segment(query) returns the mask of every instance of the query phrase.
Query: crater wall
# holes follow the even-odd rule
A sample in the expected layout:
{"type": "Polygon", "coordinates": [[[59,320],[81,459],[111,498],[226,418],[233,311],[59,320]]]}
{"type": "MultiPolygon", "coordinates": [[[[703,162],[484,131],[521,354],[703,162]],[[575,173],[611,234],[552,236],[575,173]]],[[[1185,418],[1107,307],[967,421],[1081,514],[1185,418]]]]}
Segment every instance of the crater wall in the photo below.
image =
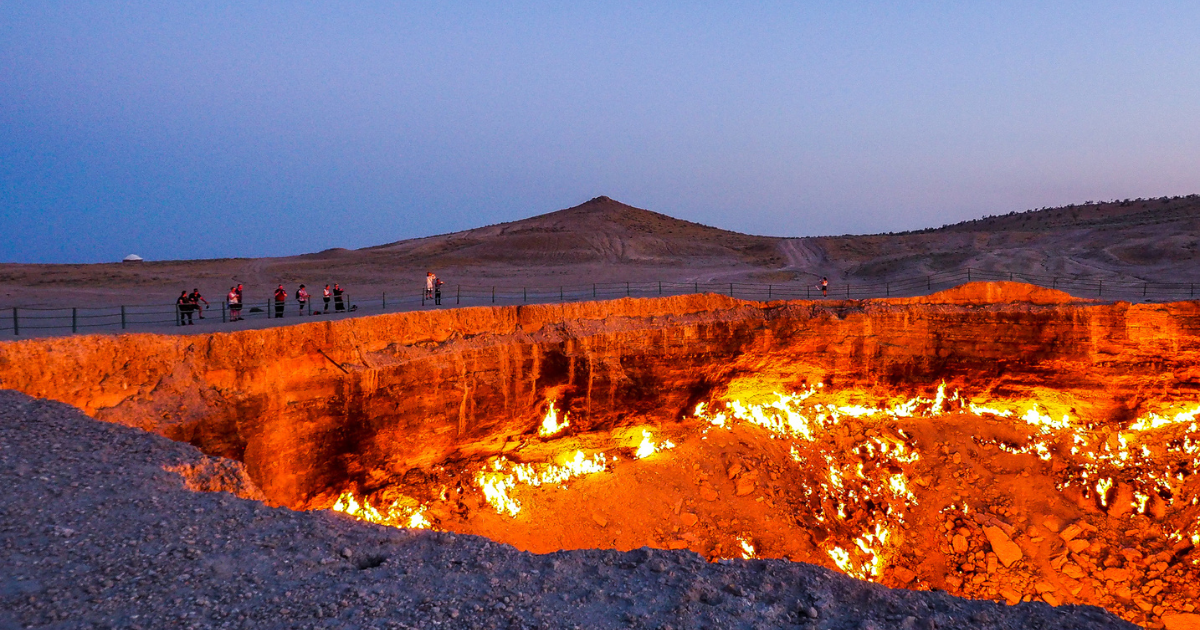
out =
{"type": "Polygon", "coordinates": [[[1120,426],[1157,399],[1200,397],[1200,309],[1195,302],[1139,305],[1078,302],[1063,294],[1006,283],[978,283],[925,299],[758,303],[713,295],[415,312],[207,335],[97,335],[0,343],[0,387],[73,404],[96,418],[141,428],[196,445],[207,453],[241,460],[272,503],[300,508],[329,501],[324,493],[350,479],[369,485],[372,475],[402,475],[410,469],[501,452],[533,433],[548,400],[556,400],[580,430],[647,421],[671,422],[713,395],[781,391],[819,383],[887,395],[942,383],[997,397],[1053,399],[1064,410],[1120,426]]]}

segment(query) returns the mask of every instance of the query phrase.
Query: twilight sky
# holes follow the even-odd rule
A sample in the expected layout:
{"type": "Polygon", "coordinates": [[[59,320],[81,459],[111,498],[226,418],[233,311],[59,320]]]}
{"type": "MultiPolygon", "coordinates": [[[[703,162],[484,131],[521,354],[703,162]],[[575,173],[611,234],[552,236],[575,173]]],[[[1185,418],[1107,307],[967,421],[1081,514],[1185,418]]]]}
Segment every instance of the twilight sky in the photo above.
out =
{"type": "Polygon", "coordinates": [[[0,262],[102,262],[137,253],[149,259],[287,255],[337,247],[360,247],[512,220],[575,205],[597,195],[727,229],[785,236],[877,232],[935,226],[990,214],[1092,200],[1200,193],[1200,4],[1193,2],[657,2],[187,2],[60,2],[4,0],[0,13],[0,262]]]}

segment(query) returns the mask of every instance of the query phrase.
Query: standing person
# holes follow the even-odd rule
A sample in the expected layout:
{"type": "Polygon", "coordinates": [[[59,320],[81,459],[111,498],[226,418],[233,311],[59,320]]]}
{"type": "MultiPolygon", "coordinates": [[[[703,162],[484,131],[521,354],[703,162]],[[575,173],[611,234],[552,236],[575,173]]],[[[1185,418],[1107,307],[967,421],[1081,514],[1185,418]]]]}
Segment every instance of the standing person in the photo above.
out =
{"type": "Polygon", "coordinates": [[[309,300],[310,296],[306,289],[304,284],[301,284],[296,294],[296,298],[299,304],[300,314],[302,317],[305,312],[305,308],[309,300]]]}
{"type": "Polygon", "coordinates": [[[185,289],[177,299],[178,321],[180,325],[192,325],[192,303],[185,289]]]}
{"type": "Polygon", "coordinates": [[[338,283],[335,283],[332,292],[334,297],[335,311],[341,312],[345,310],[345,305],[343,299],[343,291],[338,283]]]}
{"type": "Polygon", "coordinates": [[[434,287],[434,295],[435,305],[441,305],[441,288],[444,283],[441,279],[435,276],[434,287]]]}
{"type": "Polygon", "coordinates": [[[275,312],[275,318],[282,318],[284,313],[285,303],[286,303],[287,293],[282,284],[279,284],[274,294],[275,312]]]}
{"type": "Polygon", "coordinates": [[[230,321],[233,322],[241,320],[241,295],[236,287],[231,287],[227,296],[227,300],[230,311],[230,321]]]}
{"type": "Polygon", "coordinates": [[[429,299],[434,297],[434,290],[439,278],[431,271],[427,272],[427,273],[426,281],[425,298],[429,299]]]}
{"type": "Polygon", "coordinates": [[[192,293],[189,295],[189,299],[192,303],[194,308],[198,313],[200,319],[204,319],[203,313],[203,309],[200,305],[200,301],[204,303],[206,308],[209,304],[205,298],[199,293],[198,288],[194,288],[192,293]]]}
{"type": "Polygon", "coordinates": [[[323,290],[323,313],[328,313],[329,311],[332,292],[328,284],[326,284],[323,290]]]}
{"type": "Polygon", "coordinates": [[[827,277],[822,277],[819,285],[821,289],[823,297],[827,296],[828,285],[829,283],[827,277]]]}

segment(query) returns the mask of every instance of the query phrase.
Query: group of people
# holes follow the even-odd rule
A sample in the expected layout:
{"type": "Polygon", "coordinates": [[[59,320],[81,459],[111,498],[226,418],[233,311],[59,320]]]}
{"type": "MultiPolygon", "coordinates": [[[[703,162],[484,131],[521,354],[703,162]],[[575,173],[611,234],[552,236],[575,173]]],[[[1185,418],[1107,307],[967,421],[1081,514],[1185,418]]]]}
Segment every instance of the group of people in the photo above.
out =
{"type": "Polygon", "coordinates": [[[178,321],[180,325],[194,325],[193,316],[198,315],[200,319],[204,319],[202,303],[205,307],[209,304],[200,293],[197,287],[189,294],[185,289],[177,299],[178,321]]]}
{"type": "MultiPolygon", "coordinates": [[[[202,303],[205,307],[209,305],[209,304],[196,288],[189,294],[185,289],[177,299],[178,325],[194,325],[193,315],[198,314],[200,319],[204,319],[202,303]]],[[[337,282],[331,287],[327,283],[323,290],[323,310],[311,312],[313,314],[328,313],[332,302],[335,312],[346,312],[346,297],[343,290],[337,282]]],[[[229,312],[229,321],[234,322],[243,320],[242,312],[244,304],[243,285],[239,284],[230,288],[227,297],[229,312]]],[[[283,318],[288,293],[283,284],[279,284],[273,295],[274,317],[283,318]]],[[[300,316],[306,314],[311,296],[305,285],[301,284],[294,295],[299,307],[300,316]]]]}
{"type": "Polygon", "coordinates": [[[444,282],[440,279],[431,271],[429,271],[426,278],[425,299],[433,299],[436,306],[441,304],[441,288],[444,282]]]}
{"type": "MultiPolygon", "coordinates": [[[[323,309],[310,314],[329,313],[331,301],[334,305],[335,312],[342,312],[346,310],[346,303],[344,292],[339,283],[334,283],[332,289],[327,283],[322,290],[323,309]]],[[[288,294],[283,284],[279,284],[273,295],[274,303],[274,317],[283,318],[288,294]]],[[[293,295],[299,307],[299,315],[303,316],[307,312],[311,295],[302,283],[293,295]]]]}

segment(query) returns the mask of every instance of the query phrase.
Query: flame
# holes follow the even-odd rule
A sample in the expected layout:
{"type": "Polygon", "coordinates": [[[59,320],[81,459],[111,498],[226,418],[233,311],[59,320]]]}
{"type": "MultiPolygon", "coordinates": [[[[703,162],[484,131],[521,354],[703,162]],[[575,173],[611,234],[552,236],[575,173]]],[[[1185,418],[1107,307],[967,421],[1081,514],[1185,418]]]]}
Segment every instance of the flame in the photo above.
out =
{"type": "Polygon", "coordinates": [[[606,471],[610,463],[604,453],[597,453],[589,458],[581,451],[576,451],[573,457],[566,460],[561,464],[546,463],[534,464],[514,464],[504,457],[493,458],[490,463],[491,470],[484,469],[477,473],[475,479],[476,484],[483,493],[486,501],[500,514],[507,513],[514,518],[521,510],[521,503],[508,494],[519,484],[537,487],[544,485],[561,485],[573,478],[606,471]]]}
{"type": "Polygon", "coordinates": [[[561,423],[558,420],[558,415],[554,401],[550,401],[548,411],[543,419],[538,432],[538,436],[547,437],[553,436],[559,433],[569,425],[569,412],[565,414],[561,423]]]}
{"type": "Polygon", "coordinates": [[[742,551],[742,555],[743,559],[754,559],[756,556],[756,551],[752,543],[744,537],[738,535],[737,539],[742,551]]]}
{"type": "MultiPolygon", "coordinates": [[[[1200,405],[1197,405],[1192,408],[1184,411],[1180,411],[1170,418],[1153,413],[1149,413],[1146,417],[1140,419],[1130,426],[1130,430],[1135,431],[1146,431],[1176,424],[1183,424],[1195,421],[1200,412],[1200,405]]],[[[1195,428],[1193,425],[1192,432],[1195,428]]]]}
{"type": "Polygon", "coordinates": [[[639,445],[635,454],[635,459],[642,459],[660,451],[674,448],[675,444],[667,440],[656,446],[649,431],[642,429],[643,438],[639,445]]]}
{"type": "Polygon", "coordinates": [[[416,529],[433,529],[433,524],[426,518],[425,513],[428,507],[420,505],[412,506],[416,502],[412,500],[397,499],[382,513],[365,501],[360,502],[351,491],[345,490],[341,494],[330,509],[343,513],[363,521],[397,527],[404,527],[416,529]]]}

